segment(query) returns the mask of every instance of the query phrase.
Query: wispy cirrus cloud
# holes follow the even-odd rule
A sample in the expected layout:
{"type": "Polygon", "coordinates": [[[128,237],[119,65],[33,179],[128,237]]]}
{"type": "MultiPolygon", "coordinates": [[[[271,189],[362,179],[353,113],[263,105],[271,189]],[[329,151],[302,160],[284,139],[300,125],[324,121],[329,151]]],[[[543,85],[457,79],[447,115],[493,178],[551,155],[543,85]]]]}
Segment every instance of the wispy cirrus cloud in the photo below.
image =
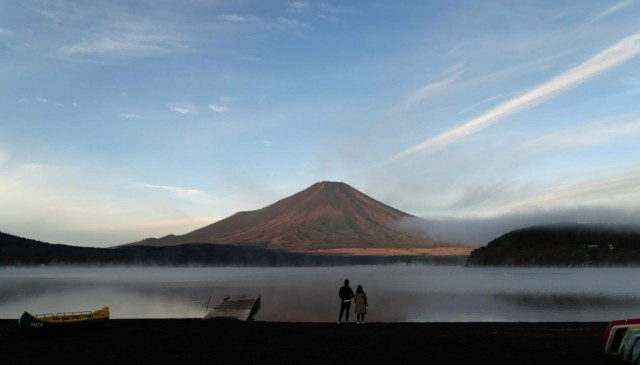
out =
{"type": "Polygon", "coordinates": [[[525,109],[530,108],[551,97],[620,64],[625,61],[640,54],[640,33],[635,33],[592,57],[581,64],[569,70],[517,97],[503,103],[485,113],[458,126],[426,140],[381,162],[377,166],[398,160],[421,151],[451,143],[456,140],[478,132],[494,124],[502,118],[525,109]]]}
{"type": "Polygon", "coordinates": [[[117,55],[129,55],[138,56],[153,55],[173,50],[185,48],[178,40],[173,37],[164,34],[142,33],[133,34],[129,33],[115,33],[106,35],[99,35],[90,40],[64,46],[60,48],[61,52],[70,55],[104,55],[108,54],[117,55]]]}
{"type": "Polygon", "coordinates": [[[301,21],[294,19],[282,17],[280,17],[275,21],[274,25],[277,26],[285,28],[291,28],[295,29],[300,28],[308,28],[309,26],[305,23],[301,21]]]}
{"type": "Polygon", "coordinates": [[[195,114],[197,111],[196,107],[189,103],[168,103],[167,105],[170,110],[177,113],[185,115],[191,114],[195,114]]]}
{"type": "Polygon", "coordinates": [[[137,182],[132,183],[127,183],[134,187],[159,191],[166,192],[172,195],[181,199],[185,199],[193,201],[200,203],[210,203],[213,201],[212,197],[208,194],[198,189],[180,187],[176,186],[153,184],[149,183],[137,182]]]}
{"type": "Polygon", "coordinates": [[[228,108],[217,104],[212,103],[208,105],[209,109],[219,114],[227,112],[231,109],[228,108]]]}
{"type": "Polygon", "coordinates": [[[0,38],[9,38],[14,36],[14,32],[11,31],[3,28],[0,28],[0,38]]]}
{"type": "Polygon", "coordinates": [[[440,79],[436,81],[421,87],[415,91],[407,98],[403,101],[397,109],[403,110],[410,108],[415,105],[427,98],[431,96],[436,94],[455,82],[460,76],[461,72],[458,71],[451,73],[440,79]]]}
{"type": "Polygon", "coordinates": [[[595,22],[621,10],[625,7],[631,4],[633,2],[630,0],[623,0],[618,2],[604,11],[599,14],[598,14],[590,21],[595,22]]]}
{"type": "Polygon", "coordinates": [[[640,171],[632,171],[626,173],[594,179],[561,185],[557,185],[550,188],[524,194],[520,193],[517,197],[513,197],[508,201],[504,201],[494,212],[498,214],[508,213],[553,207],[557,207],[559,202],[575,201],[577,205],[595,205],[616,207],[620,209],[634,208],[636,209],[640,207],[637,202],[640,195],[640,171]],[[610,194],[615,191],[615,195],[610,194]]]}
{"type": "Polygon", "coordinates": [[[39,102],[44,104],[48,104],[59,107],[63,107],[64,105],[61,103],[49,100],[48,98],[42,97],[36,97],[35,100],[39,102]]]}
{"type": "Polygon", "coordinates": [[[303,13],[310,8],[310,3],[307,1],[292,1],[285,3],[285,4],[288,10],[297,13],[303,13]]]}
{"type": "Polygon", "coordinates": [[[44,20],[45,25],[54,24],[55,34],[55,39],[51,39],[51,43],[63,57],[71,57],[75,58],[97,56],[131,57],[149,56],[172,52],[186,48],[189,43],[189,36],[185,34],[185,26],[173,12],[154,12],[154,16],[149,14],[155,9],[139,9],[141,13],[128,9],[126,5],[112,2],[96,3],[89,7],[74,2],[62,1],[43,3],[36,11],[44,20]]]}
{"type": "Polygon", "coordinates": [[[618,143],[623,140],[628,139],[638,140],[640,136],[640,115],[623,115],[612,117],[607,119],[557,131],[553,133],[532,140],[522,145],[521,149],[526,151],[537,152],[551,148],[565,148],[568,146],[593,145],[613,143],[618,143]]]}
{"type": "Polygon", "coordinates": [[[140,183],[138,186],[146,188],[157,189],[161,190],[168,191],[177,195],[184,196],[192,196],[204,194],[203,192],[197,189],[191,189],[172,186],[163,185],[159,185],[144,183],[140,183]]]}
{"type": "Polygon", "coordinates": [[[221,96],[219,97],[218,97],[216,102],[212,102],[208,104],[208,108],[214,112],[220,114],[225,113],[231,111],[231,109],[227,106],[231,103],[236,99],[234,97],[226,96],[221,96]]]}
{"type": "Polygon", "coordinates": [[[640,209],[640,170],[630,169],[625,171],[610,175],[596,176],[585,180],[581,179],[573,179],[547,185],[530,184],[520,185],[516,180],[508,180],[498,181],[493,184],[468,184],[457,187],[456,198],[450,202],[451,206],[457,209],[463,208],[464,216],[482,218],[523,214],[527,212],[542,211],[550,212],[590,207],[596,207],[617,210],[640,209]]]}
{"type": "Polygon", "coordinates": [[[168,15],[153,17],[135,16],[115,4],[97,4],[94,8],[66,3],[53,5],[51,9],[41,9],[40,14],[64,26],[58,28],[61,32],[56,42],[60,53],[66,57],[95,56],[117,56],[121,57],[136,56],[151,56],[185,50],[190,42],[187,28],[184,24],[174,21],[175,17],[168,15]],[[86,21],[92,19],[91,23],[86,21]],[[62,44],[58,43],[61,39],[62,44]]]}
{"type": "Polygon", "coordinates": [[[130,119],[138,119],[141,117],[137,114],[131,113],[122,113],[120,114],[117,115],[123,118],[130,119]]]}
{"type": "Polygon", "coordinates": [[[217,16],[217,19],[227,22],[245,22],[256,21],[260,20],[257,16],[251,15],[226,14],[222,14],[217,16]]]}

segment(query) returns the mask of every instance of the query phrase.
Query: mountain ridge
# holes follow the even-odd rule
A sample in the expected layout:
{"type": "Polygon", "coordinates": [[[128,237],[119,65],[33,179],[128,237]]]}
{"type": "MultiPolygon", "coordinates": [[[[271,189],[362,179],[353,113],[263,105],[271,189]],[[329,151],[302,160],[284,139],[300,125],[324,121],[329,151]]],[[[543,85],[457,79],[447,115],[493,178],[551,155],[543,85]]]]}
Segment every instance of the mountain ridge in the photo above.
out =
{"type": "Polygon", "coordinates": [[[180,244],[214,243],[219,244],[253,244],[271,249],[300,252],[325,252],[365,249],[421,249],[426,250],[445,247],[458,247],[463,246],[454,242],[429,236],[422,231],[409,229],[407,222],[426,225],[426,221],[385,204],[364,194],[345,183],[324,181],[316,183],[301,191],[267,206],[253,211],[242,211],[216,222],[182,235],[168,235],[158,239],[150,238],[128,244],[133,245],[166,246],[180,244]]]}
{"type": "Polygon", "coordinates": [[[388,255],[317,255],[271,250],[256,246],[220,244],[199,244],[164,246],[125,246],[114,248],[85,247],[47,243],[0,232],[0,267],[43,266],[142,266],[235,266],[240,267],[263,266],[339,266],[409,264],[462,264],[466,256],[388,255]]]}

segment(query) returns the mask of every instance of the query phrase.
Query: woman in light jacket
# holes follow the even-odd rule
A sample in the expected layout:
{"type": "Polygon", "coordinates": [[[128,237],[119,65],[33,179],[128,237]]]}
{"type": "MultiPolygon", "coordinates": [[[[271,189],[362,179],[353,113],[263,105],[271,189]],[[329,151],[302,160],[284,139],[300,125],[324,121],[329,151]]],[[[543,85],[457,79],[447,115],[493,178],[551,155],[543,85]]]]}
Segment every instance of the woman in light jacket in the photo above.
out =
{"type": "Polygon", "coordinates": [[[358,285],[353,299],[355,306],[354,313],[355,311],[357,322],[355,323],[359,324],[364,323],[365,314],[367,313],[367,296],[363,289],[362,285],[358,285]]]}

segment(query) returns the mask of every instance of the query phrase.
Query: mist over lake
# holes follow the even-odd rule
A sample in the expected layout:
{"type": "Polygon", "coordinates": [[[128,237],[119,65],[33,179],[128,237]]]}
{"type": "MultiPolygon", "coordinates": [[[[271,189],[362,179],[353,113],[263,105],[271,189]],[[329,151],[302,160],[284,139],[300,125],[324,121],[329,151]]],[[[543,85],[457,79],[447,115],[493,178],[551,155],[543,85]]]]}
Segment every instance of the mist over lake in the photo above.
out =
{"type": "Polygon", "coordinates": [[[458,266],[424,265],[393,265],[389,266],[285,267],[60,267],[0,268],[0,319],[17,319],[25,310],[35,314],[98,309],[108,304],[113,319],[136,318],[202,318],[205,310],[218,304],[227,296],[258,293],[262,296],[261,307],[255,318],[260,321],[336,322],[339,309],[338,290],[345,279],[349,279],[354,290],[360,283],[369,297],[367,320],[374,322],[412,321],[416,322],[561,321],[603,321],[640,316],[640,285],[634,278],[640,274],[640,268],[473,268],[458,266]]]}

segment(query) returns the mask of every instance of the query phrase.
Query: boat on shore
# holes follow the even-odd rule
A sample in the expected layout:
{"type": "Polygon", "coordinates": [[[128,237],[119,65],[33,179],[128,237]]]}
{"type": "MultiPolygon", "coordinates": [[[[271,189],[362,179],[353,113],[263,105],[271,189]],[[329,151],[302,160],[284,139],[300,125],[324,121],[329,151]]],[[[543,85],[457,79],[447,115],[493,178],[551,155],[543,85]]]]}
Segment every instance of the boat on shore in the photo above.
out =
{"type": "Polygon", "coordinates": [[[205,315],[204,319],[249,321],[253,321],[255,315],[259,309],[261,296],[259,295],[238,295],[224,298],[221,303],[208,311],[205,315]]]}
{"type": "Polygon", "coordinates": [[[110,314],[109,307],[106,306],[100,309],[92,311],[69,312],[42,314],[33,315],[26,310],[19,319],[18,326],[19,331],[23,333],[42,333],[56,331],[68,331],[88,329],[104,324],[109,320],[110,314]]]}
{"type": "Polygon", "coordinates": [[[640,318],[630,318],[628,319],[622,319],[610,321],[607,326],[604,333],[604,350],[605,354],[612,354],[616,355],[620,353],[620,345],[621,345],[626,331],[629,327],[633,326],[640,325],[640,318]]]}
{"type": "Polygon", "coordinates": [[[618,352],[622,359],[627,362],[631,362],[634,347],[638,341],[640,337],[640,326],[636,325],[632,326],[629,326],[624,332],[622,340],[618,352]]]}

